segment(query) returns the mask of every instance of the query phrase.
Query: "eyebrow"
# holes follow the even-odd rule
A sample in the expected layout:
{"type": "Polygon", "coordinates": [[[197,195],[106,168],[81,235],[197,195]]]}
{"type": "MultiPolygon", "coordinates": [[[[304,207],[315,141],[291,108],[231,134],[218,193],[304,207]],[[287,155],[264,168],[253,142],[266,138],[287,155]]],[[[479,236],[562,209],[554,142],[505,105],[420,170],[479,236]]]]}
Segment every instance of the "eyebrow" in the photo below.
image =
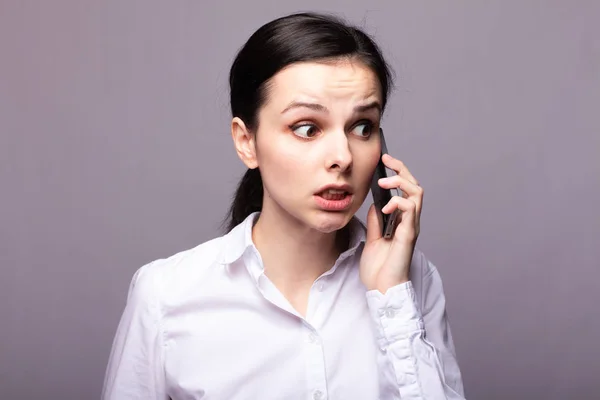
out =
{"type": "MultiPolygon", "coordinates": [[[[329,111],[326,107],[320,104],[316,103],[301,102],[293,101],[282,111],[282,115],[283,114],[295,108],[307,108],[315,111],[324,113],[328,113],[329,111]]],[[[378,101],[374,101],[367,104],[363,105],[356,106],[353,111],[357,113],[360,112],[365,112],[370,110],[375,109],[381,112],[381,105],[378,101]]]]}

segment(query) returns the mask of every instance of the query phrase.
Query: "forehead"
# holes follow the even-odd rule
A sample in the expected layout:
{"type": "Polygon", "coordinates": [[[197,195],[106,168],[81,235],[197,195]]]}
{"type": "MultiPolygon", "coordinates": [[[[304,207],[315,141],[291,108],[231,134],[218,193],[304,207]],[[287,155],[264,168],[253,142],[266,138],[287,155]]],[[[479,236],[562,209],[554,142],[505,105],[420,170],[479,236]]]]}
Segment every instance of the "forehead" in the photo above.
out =
{"type": "Polygon", "coordinates": [[[268,88],[270,106],[285,107],[290,101],[299,100],[317,100],[325,103],[329,102],[344,101],[353,103],[369,99],[381,101],[381,93],[379,81],[376,74],[368,67],[358,60],[337,60],[325,62],[305,62],[293,64],[281,70],[272,78],[268,88]]]}

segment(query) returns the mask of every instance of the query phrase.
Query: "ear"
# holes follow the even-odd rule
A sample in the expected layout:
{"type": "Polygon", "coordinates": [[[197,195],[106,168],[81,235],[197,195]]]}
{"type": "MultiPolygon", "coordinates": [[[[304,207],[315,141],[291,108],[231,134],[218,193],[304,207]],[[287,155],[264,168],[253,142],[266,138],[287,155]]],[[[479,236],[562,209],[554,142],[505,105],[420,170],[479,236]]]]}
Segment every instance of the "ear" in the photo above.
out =
{"type": "Polygon", "coordinates": [[[237,154],[247,167],[251,169],[257,168],[258,164],[256,154],[256,146],[255,135],[249,131],[244,122],[239,117],[233,117],[231,125],[231,132],[237,154]]]}

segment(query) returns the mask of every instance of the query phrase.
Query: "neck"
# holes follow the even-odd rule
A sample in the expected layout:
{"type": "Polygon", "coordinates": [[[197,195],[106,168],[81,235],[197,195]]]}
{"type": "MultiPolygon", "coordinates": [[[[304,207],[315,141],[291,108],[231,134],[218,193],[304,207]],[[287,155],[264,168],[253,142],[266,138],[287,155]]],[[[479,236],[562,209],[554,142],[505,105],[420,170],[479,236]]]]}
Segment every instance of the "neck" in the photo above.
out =
{"type": "Polygon", "coordinates": [[[339,255],[348,245],[347,229],[343,229],[337,232],[323,233],[307,226],[282,210],[276,210],[272,207],[266,207],[261,213],[253,229],[252,235],[255,245],[260,253],[264,264],[265,274],[283,293],[293,296],[299,293],[306,293],[317,278],[332,267],[339,255]]]}

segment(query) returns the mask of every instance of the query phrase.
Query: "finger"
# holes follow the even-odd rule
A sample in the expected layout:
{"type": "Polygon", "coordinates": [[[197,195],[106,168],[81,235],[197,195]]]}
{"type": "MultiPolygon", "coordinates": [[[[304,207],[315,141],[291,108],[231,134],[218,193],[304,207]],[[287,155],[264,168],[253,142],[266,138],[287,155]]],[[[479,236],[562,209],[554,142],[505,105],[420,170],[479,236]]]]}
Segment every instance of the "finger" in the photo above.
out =
{"type": "Polygon", "coordinates": [[[367,214],[366,223],[367,221],[367,226],[366,241],[369,242],[382,238],[382,234],[381,222],[378,215],[374,204],[371,204],[367,214]]]}
{"type": "Polygon", "coordinates": [[[401,160],[395,158],[388,154],[384,154],[382,157],[383,164],[387,167],[395,171],[399,175],[404,177],[414,184],[419,186],[419,182],[417,180],[406,166],[401,160]]]}
{"type": "Polygon", "coordinates": [[[399,222],[396,229],[395,237],[401,236],[402,238],[410,241],[414,239],[418,234],[419,229],[417,221],[416,205],[413,201],[396,196],[384,207],[386,213],[391,213],[394,209],[398,209],[402,211],[398,217],[399,222]]]}
{"type": "Polygon", "coordinates": [[[412,213],[416,214],[417,209],[417,205],[415,201],[411,199],[404,198],[399,196],[393,196],[389,202],[382,208],[382,212],[386,214],[392,213],[395,209],[399,209],[403,213],[412,213]]]}
{"type": "Polygon", "coordinates": [[[423,189],[406,178],[400,175],[395,175],[388,177],[379,179],[378,184],[383,188],[388,189],[392,189],[397,188],[401,190],[410,196],[413,196],[421,198],[423,197],[423,189]]]}
{"type": "Polygon", "coordinates": [[[420,216],[421,210],[422,208],[424,191],[422,187],[415,185],[399,175],[396,175],[391,177],[385,178],[381,178],[378,182],[381,187],[388,189],[399,188],[402,192],[401,198],[410,199],[415,202],[416,208],[417,216],[420,216]]]}

